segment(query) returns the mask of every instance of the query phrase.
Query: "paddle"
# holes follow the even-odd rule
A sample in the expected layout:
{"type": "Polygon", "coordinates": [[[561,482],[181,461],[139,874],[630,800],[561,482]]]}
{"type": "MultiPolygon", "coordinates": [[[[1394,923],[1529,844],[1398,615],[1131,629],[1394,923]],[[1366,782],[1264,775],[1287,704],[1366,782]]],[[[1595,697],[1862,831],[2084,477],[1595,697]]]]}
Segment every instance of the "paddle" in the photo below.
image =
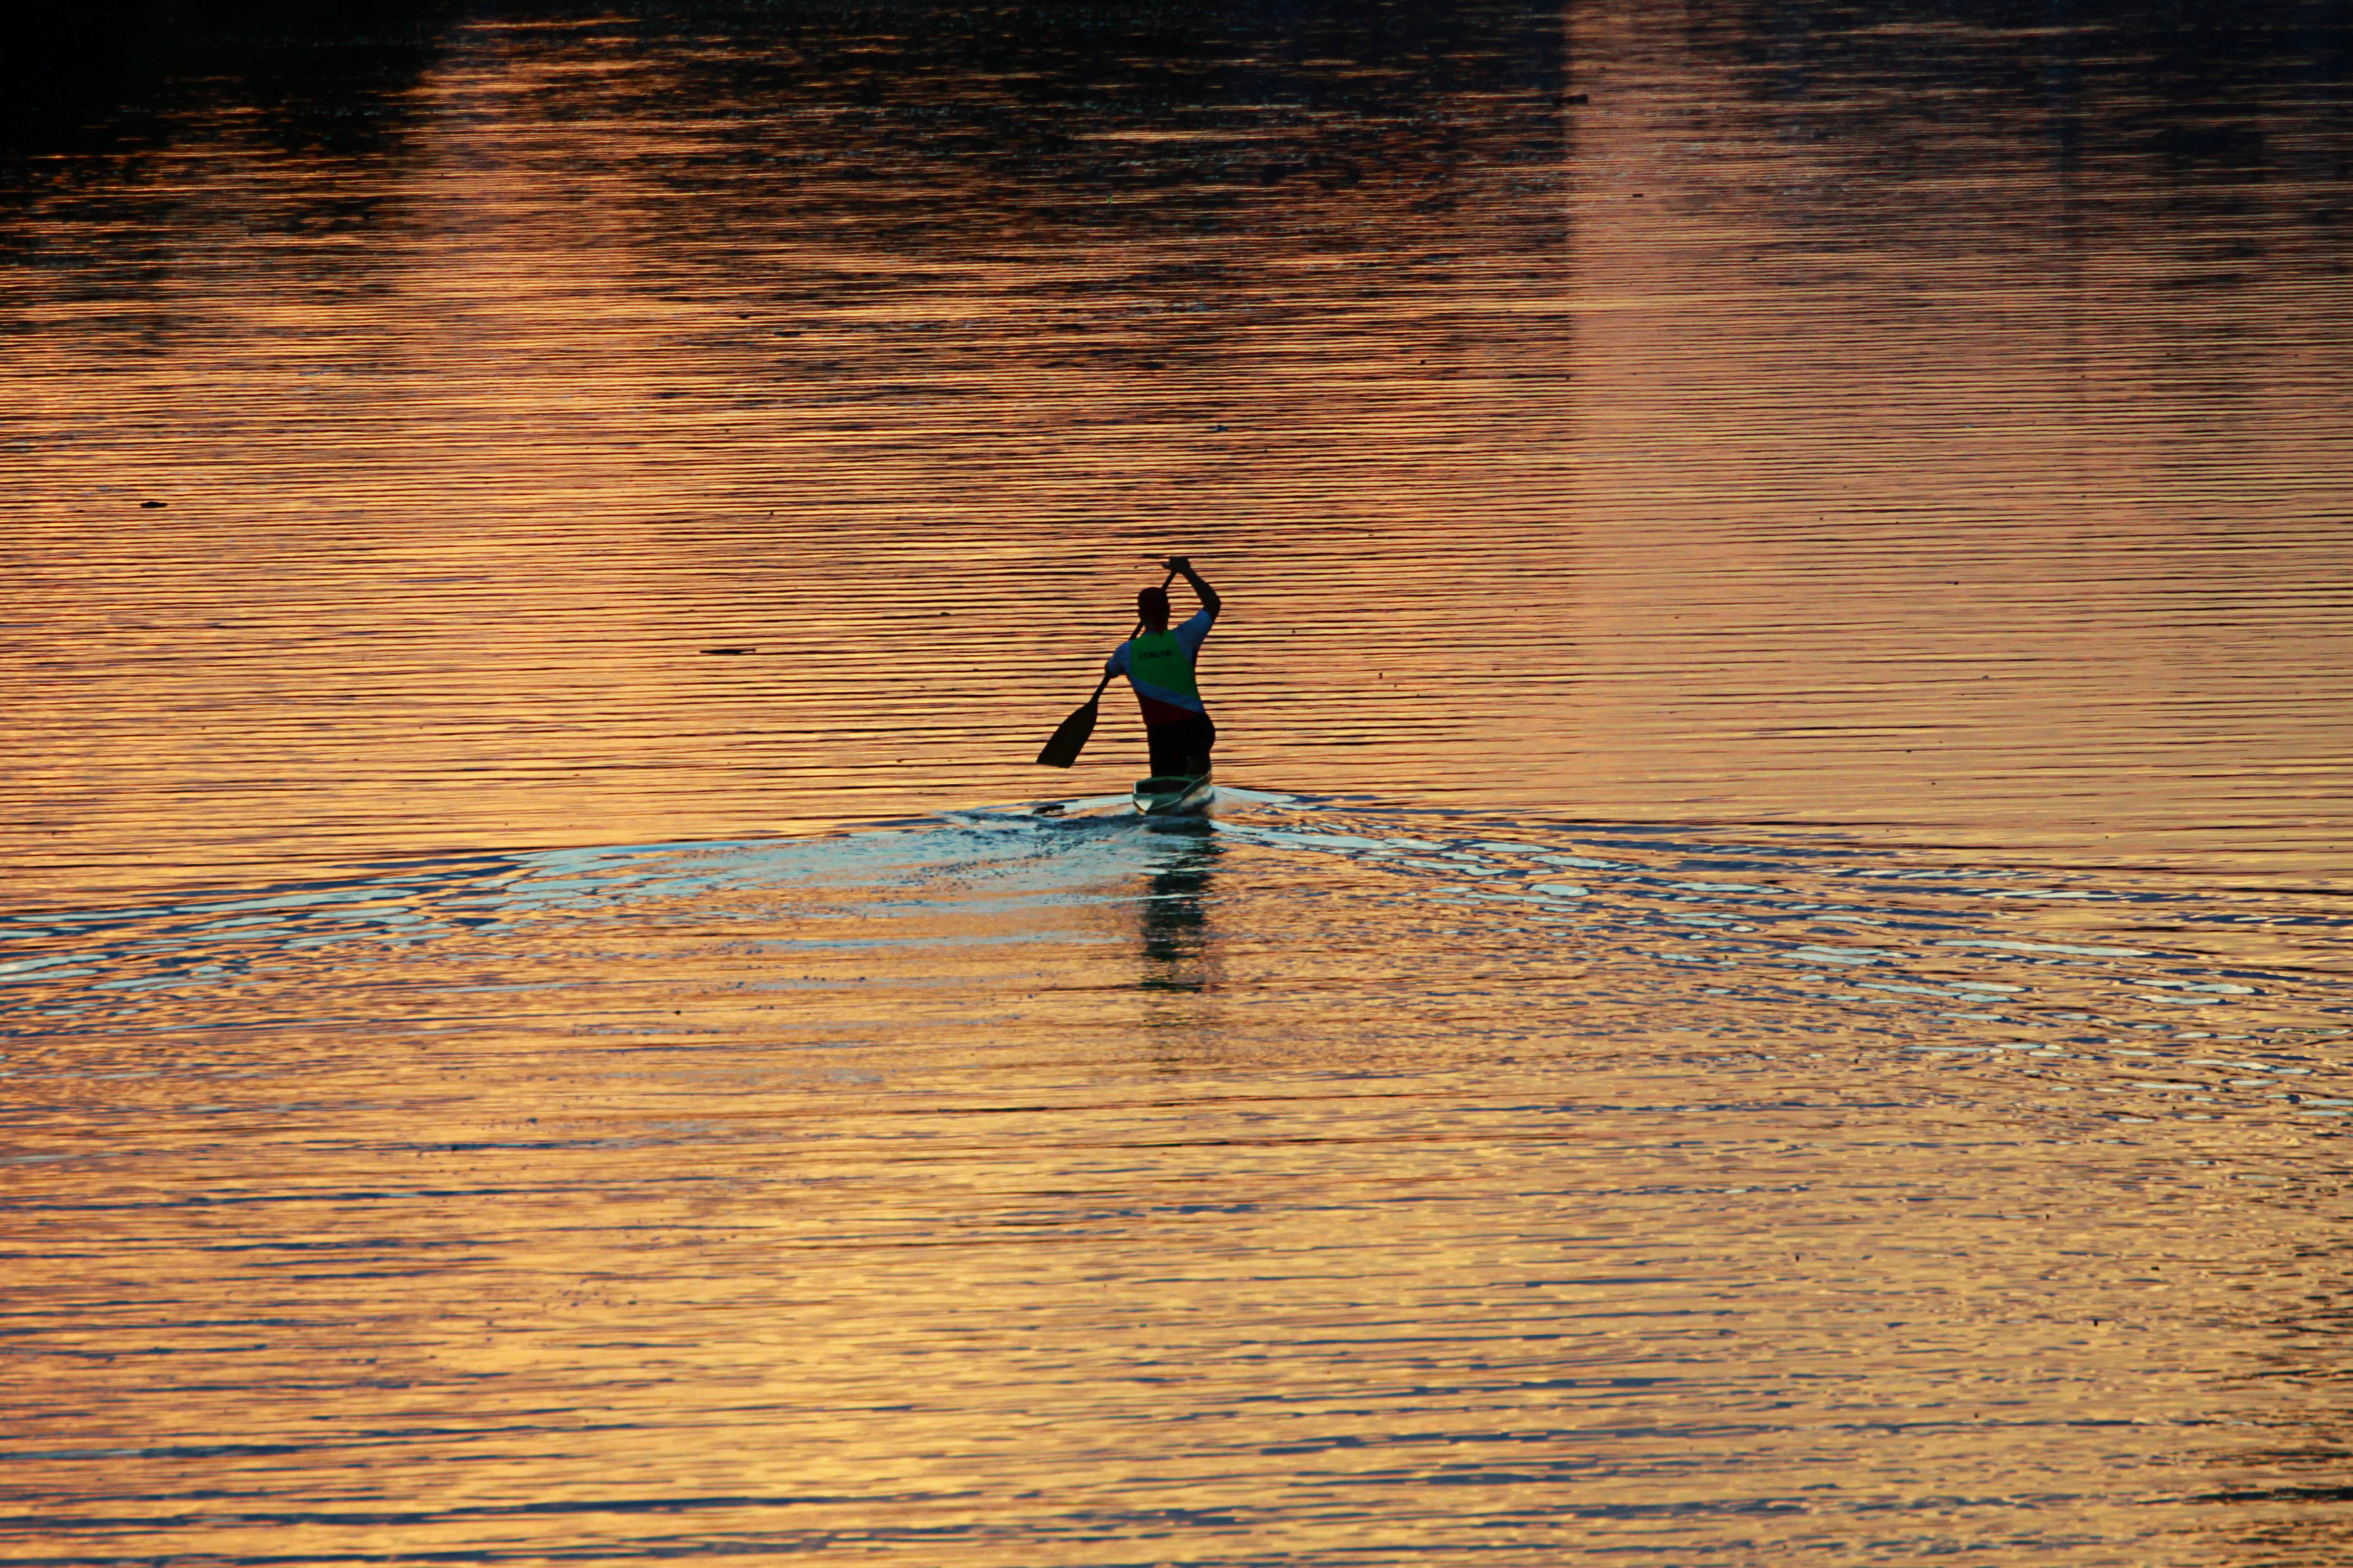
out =
{"type": "MultiPolygon", "coordinates": [[[[1108,672],[1087,701],[1067,717],[1035,758],[1038,765],[1064,769],[1073,766],[1097,723],[1100,698],[1115,676],[1108,672]]],[[[1144,624],[1140,618],[1128,641],[1144,630],[1144,624]]],[[[1176,574],[1172,570],[1162,584],[1164,593],[1176,574]]]]}

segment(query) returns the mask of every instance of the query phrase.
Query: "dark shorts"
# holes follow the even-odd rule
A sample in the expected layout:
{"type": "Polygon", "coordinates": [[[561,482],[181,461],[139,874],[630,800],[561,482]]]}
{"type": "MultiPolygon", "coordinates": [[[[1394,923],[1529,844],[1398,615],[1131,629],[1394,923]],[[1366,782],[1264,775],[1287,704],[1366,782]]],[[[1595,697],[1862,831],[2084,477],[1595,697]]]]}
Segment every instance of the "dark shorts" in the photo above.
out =
{"type": "Polygon", "coordinates": [[[1182,721],[1146,724],[1151,772],[1154,776],[1196,776],[1210,772],[1209,753],[1215,743],[1217,732],[1214,723],[1205,715],[1194,715],[1182,721]]]}

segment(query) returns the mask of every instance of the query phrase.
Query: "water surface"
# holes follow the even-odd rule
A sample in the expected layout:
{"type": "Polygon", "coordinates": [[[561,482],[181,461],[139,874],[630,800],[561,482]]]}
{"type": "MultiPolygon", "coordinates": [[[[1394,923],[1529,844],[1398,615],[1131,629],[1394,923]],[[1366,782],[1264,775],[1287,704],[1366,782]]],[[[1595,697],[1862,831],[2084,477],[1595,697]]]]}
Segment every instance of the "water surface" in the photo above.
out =
{"type": "Polygon", "coordinates": [[[17,744],[0,784],[6,1265],[0,1539],[36,1563],[586,1561],[815,1552],[955,1565],[1595,1561],[2317,1564],[2344,1559],[2340,1229],[2347,1114],[2347,36],[2327,8],[1527,6],[1437,8],[380,7],[319,23],[232,10],[202,34],[78,35],[10,114],[0,232],[0,521],[17,744]],[[1073,775],[1029,766],[1171,549],[1196,555],[1229,602],[1206,664],[1229,787],[1216,822],[1162,830],[1115,815],[1141,737],[1115,706],[1073,775]]]}

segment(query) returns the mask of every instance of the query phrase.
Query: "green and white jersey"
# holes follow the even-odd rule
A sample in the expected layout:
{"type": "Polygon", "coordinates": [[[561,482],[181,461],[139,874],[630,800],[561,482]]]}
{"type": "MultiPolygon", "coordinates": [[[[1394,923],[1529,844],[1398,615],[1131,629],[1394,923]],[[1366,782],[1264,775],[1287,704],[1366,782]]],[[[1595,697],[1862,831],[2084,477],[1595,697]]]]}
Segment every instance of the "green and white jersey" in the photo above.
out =
{"type": "Polygon", "coordinates": [[[1205,608],[1167,632],[1145,633],[1120,646],[1108,663],[1109,673],[1126,676],[1136,695],[1146,724],[1177,722],[1207,713],[1196,679],[1196,659],[1213,625],[1213,613],[1205,608]]]}

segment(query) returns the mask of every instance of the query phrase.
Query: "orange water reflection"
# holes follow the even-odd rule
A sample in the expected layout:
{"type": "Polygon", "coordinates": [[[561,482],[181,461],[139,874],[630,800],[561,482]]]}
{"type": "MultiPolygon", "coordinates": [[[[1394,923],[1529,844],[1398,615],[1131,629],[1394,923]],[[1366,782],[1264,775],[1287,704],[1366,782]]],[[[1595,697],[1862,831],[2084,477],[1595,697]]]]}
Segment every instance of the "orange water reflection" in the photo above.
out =
{"type": "Polygon", "coordinates": [[[2022,1561],[2234,1561],[2227,1532],[2295,1530],[2303,1462],[2268,1436],[2326,1423],[2331,1298],[2332,1106],[2353,1104],[2333,990],[2277,975],[2183,1009],[2181,957],[2102,944],[2013,895],[2071,889],[1929,879],[1841,858],[1738,865],[1721,851],[1584,840],[1578,894],[1535,841],[1474,848],[1442,825],[1256,808],[1215,836],[999,820],[785,848],[759,844],[413,872],[72,933],[115,958],[43,991],[53,1030],[11,1039],[24,1127],[6,1195],[17,1241],[11,1486],[45,1551],[72,1556],[659,1555],[853,1548],[902,1562],[1083,1563],[1145,1537],[1186,1554],[1488,1550],[1524,1559],[1638,1549],[1775,1551],[1883,1540],[2022,1561]]]}
{"type": "Polygon", "coordinates": [[[133,150],[24,162],[5,223],[6,645],[19,677],[0,845],[12,871],[7,980],[10,1551],[51,1561],[614,1558],[816,1550],[955,1564],[1822,1555],[2053,1563],[2331,1561],[2338,1147],[2353,1079],[2343,1047],[2345,290],[2330,88],[2259,27],[2182,41],[2101,12],[2074,28],[1479,5],[1363,18],[1094,15],[1059,30],[975,17],[539,15],[452,22],[427,63],[338,90],[366,135],[322,140],[224,86],[133,150]],[[1231,604],[1208,669],[1236,784],[1308,794],[1171,836],[931,814],[1124,784],[1140,748],[1120,713],[1071,779],[1029,767],[1166,548],[1200,557],[1231,604]]]}
{"type": "Polygon", "coordinates": [[[1298,69],[1355,107],[1335,116],[1244,97],[1082,110],[991,79],[937,78],[897,43],[711,86],[723,58],[672,57],[602,25],[473,25],[387,110],[404,127],[396,154],[291,153],[227,119],[199,122],[123,204],[171,204],[161,236],[69,189],[16,219],[25,244],[82,255],[96,275],[19,269],[5,284],[36,329],[5,371],[18,428],[8,527],[25,610],[11,633],[28,678],[9,857],[56,889],[414,850],[741,834],[1018,797],[1047,786],[1025,758],[1081,687],[1148,553],[1175,542],[1216,563],[1234,605],[1212,668],[1235,767],[1254,782],[1613,819],[1805,823],[2025,853],[2336,870],[2344,752],[2342,268],[2294,171],[2053,161],[2041,100],[1936,130],[1936,67],[1831,49],[1814,89],[1791,100],[1702,37],[1599,15],[1577,20],[1587,104],[1554,106],[1558,35],[1488,16],[1505,82],[1421,97],[1337,63],[1298,69]],[[905,142],[924,119],[999,125],[996,140],[905,142]],[[1892,70],[1916,98],[1896,125],[1872,84],[1892,70]],[[2262,253],[2225,276],[2198,259],[2230,246],[2262,253]]]}

